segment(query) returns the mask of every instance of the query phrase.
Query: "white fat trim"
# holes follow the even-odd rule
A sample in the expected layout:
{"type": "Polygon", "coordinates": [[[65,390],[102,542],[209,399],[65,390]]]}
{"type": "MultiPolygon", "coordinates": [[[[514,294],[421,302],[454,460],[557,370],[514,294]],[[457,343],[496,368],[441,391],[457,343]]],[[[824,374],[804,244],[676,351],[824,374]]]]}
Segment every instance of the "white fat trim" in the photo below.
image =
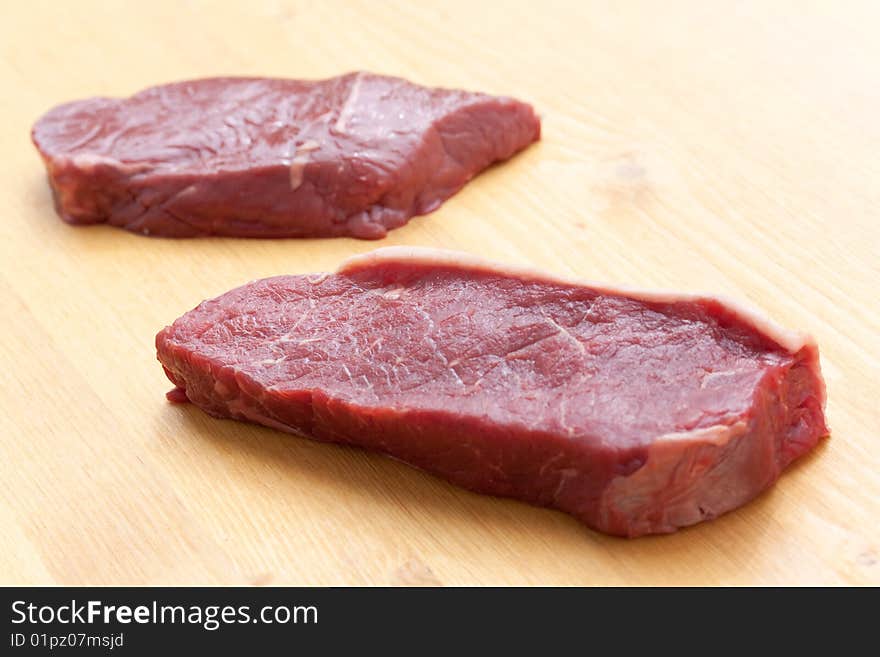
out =
{"type": "Polygon", "coordinates": [[[295,155],[289,167],[290,187],[294,191],[300,187],[303,181],[306,166],[310,158],[310,153],[320,148],[320,144],[314,140],[308,140],[301,145],[295,148],[295,155]]]}
{"type": "Polygon", "coordinates": [[[48,159],[53,162],[53,166],[58,167],[68,164],[79,169],[90,171],[101,165],[111,167],[126,175],[138,173],[153,169],[152,165],[144,163],[125,163],[117,159],[111,157],[90,153],[80,153],[68,156],[59,156],[48,159]]]}
{"type": "Polygon", "coordinates": [[[717,446],[721,446],[727,443],[731,438],[744,434],[747,426],[743,420],[730,425],[714,425],[709,427],[680,432],[673,432],[661,435],[656,439],[656,443],[679,442],[686,441],[704,444],[711,444],[717,446]]]}
{"type": "Polygon", "coordinates": [[[337,132],[345,132],[346,127],[346,123],[352,113],[356,102],[360,92],[360,89],[364,74],[359,71],[355,76],[348,96],[344,104],[334,127],[337,132]]]}

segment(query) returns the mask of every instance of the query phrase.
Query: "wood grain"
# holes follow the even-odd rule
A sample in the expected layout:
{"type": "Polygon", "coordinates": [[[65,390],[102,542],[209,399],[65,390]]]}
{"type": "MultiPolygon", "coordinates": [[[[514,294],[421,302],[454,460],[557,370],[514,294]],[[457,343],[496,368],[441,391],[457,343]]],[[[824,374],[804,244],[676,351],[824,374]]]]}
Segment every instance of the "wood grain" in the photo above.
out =
{"type": "Polygon", "coordinates": [[[0,129],[2,304],[0,448],[0,582],[34,584],[252,583],[363,584],[880,584],[880,452],[877,448],[880,225],[880,8],[875,2],[497,2],[217,2],[73,3],[31,0],[6,6],[0,28],[0,79],[5,91],[0,129]],[[209,418],[194,408],[168,406],[162,396],[169,386],[153,354],[155,332],[201,300],[257,277],[332,269],[342,258],[380,245],[347,239],[295,241],[147,239],[106,227],[72,228],[55,217],[40,161],[28,140],[31,123],[54,103],[92,95],[127,95],[153,83],[218,74],[324,77],[355,69],[399,74],[420,82],[514,95],[534,103],[544,118],[544,140],[520,156],[480,176],[437,212],[394,232],[382,244],[417,244],[462,249],[497,259],[615,283],[727,294],[760,306],[781,323],[815,333],[828,383],[832,439],[786,474],[772,491],[735,513],[673,536],[628,541],[600,536],[560,513],[470,494],[390,460],[350,449],[295,439],[271,430],[209,418]]]}

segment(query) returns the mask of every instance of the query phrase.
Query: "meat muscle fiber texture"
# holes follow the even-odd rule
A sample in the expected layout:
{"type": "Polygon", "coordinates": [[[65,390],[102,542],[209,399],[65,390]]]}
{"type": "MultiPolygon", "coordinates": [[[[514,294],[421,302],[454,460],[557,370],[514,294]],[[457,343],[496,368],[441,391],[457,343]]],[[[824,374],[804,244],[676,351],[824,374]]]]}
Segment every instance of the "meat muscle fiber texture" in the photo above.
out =
{"type": "Polygon", "coordinates": [[[217,78],[188,81],[149,88],[127,99],[95,98],[70,103],[54,108],[36,122],[31,135],[44,160],[58,213],[70,224],[107,223],[143,234],[177,237],[217,235],[253,237],[314,237],[349,236],[375,240],[415,216],[431,212],[485,167],[508,158],[540,137],[540,121],[530,106],[516,100],[463,91],[422,87],[399,78],[359,73],[318,81],[252,78],[217,78]]]}
{"type": "Polygon", "coordinates": [[[393,247],[349,260],[335,273],[276,277],[252,282],[200,305],[157,334],[158,357],[176,388],[168,398],[187,399],[213,416],[250,421],[319,440],[360,446],[386,453],[471,490],[562,509],[602,532],[630,537],[668,532],[711,518],[742,505],[770,486],[793,460],[810,450],[828,433],[824,418],[824,390],[816,346],[808,337],[785,330],[736,304],[715,298],[617,289],[554,277],[529,270],[505,267],[451,252],[393,247]]]}

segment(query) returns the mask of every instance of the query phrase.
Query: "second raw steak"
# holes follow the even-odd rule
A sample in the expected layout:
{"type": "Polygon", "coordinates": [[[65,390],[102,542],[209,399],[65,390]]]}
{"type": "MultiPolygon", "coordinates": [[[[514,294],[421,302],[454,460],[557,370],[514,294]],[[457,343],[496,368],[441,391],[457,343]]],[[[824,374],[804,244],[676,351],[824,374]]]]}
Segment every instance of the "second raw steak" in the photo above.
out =
{"type": "Polygon", "coordinates": [[[487,166],[510,157],[540,137],[540,122],[530,105],[512,99],[462,91],[423,87],[394,77],[355,73],[322,81],[246,78],[203,79],[149,88],[127,99],[96,98],[60,105],[41,117],[31,135],[45,162],[58,213],[68,222],[78,224],[107,223],[146,235],[174,236],[313,237],[348,236],[376,240],[416,215],[431,212],[487,166]]]}

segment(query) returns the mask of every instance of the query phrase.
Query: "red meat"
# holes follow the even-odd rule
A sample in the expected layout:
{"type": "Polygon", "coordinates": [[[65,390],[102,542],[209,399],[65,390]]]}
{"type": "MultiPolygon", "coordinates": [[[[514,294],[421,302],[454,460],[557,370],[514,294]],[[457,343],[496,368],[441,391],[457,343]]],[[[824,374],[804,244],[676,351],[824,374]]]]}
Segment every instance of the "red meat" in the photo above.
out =
{"type": "Polygon", "coordinates": [[[506,159],[539,138],[541,123],[530,106],[515,100],[461,91],[422,87],[394,77],[357,73],[321,81],[244,78],[204,79],[149,88],[127,99],[93,98],[56,107],[35,123],[32,137],[45,162],[59,215],[72,224],[107,223],[143,234],[178,237],[214,235],[254,237],[301,237],[346,236],[375,239],[406,223],[410,217],[431,212],[489,164],[506,159]]]}
{"type": "Polygon", "coordinates": [[[614,289],[491,264],[467,256],[426,249],[389,248],[347,261],[337,273],[277,277],[253,282],[199,305],[157,335],[158,356],[177,392],[213,416],[250,421],[319,440],[356,445],[383,452],[472,490],[558,508],[604,532],[627,536],[669,532],[719,515],[749,501],[776,481],[783,469],[828,434],[823,414],[824,392],[816,345],[803,335],[789,332],[732,303],[715,298],[614,289]]]}

